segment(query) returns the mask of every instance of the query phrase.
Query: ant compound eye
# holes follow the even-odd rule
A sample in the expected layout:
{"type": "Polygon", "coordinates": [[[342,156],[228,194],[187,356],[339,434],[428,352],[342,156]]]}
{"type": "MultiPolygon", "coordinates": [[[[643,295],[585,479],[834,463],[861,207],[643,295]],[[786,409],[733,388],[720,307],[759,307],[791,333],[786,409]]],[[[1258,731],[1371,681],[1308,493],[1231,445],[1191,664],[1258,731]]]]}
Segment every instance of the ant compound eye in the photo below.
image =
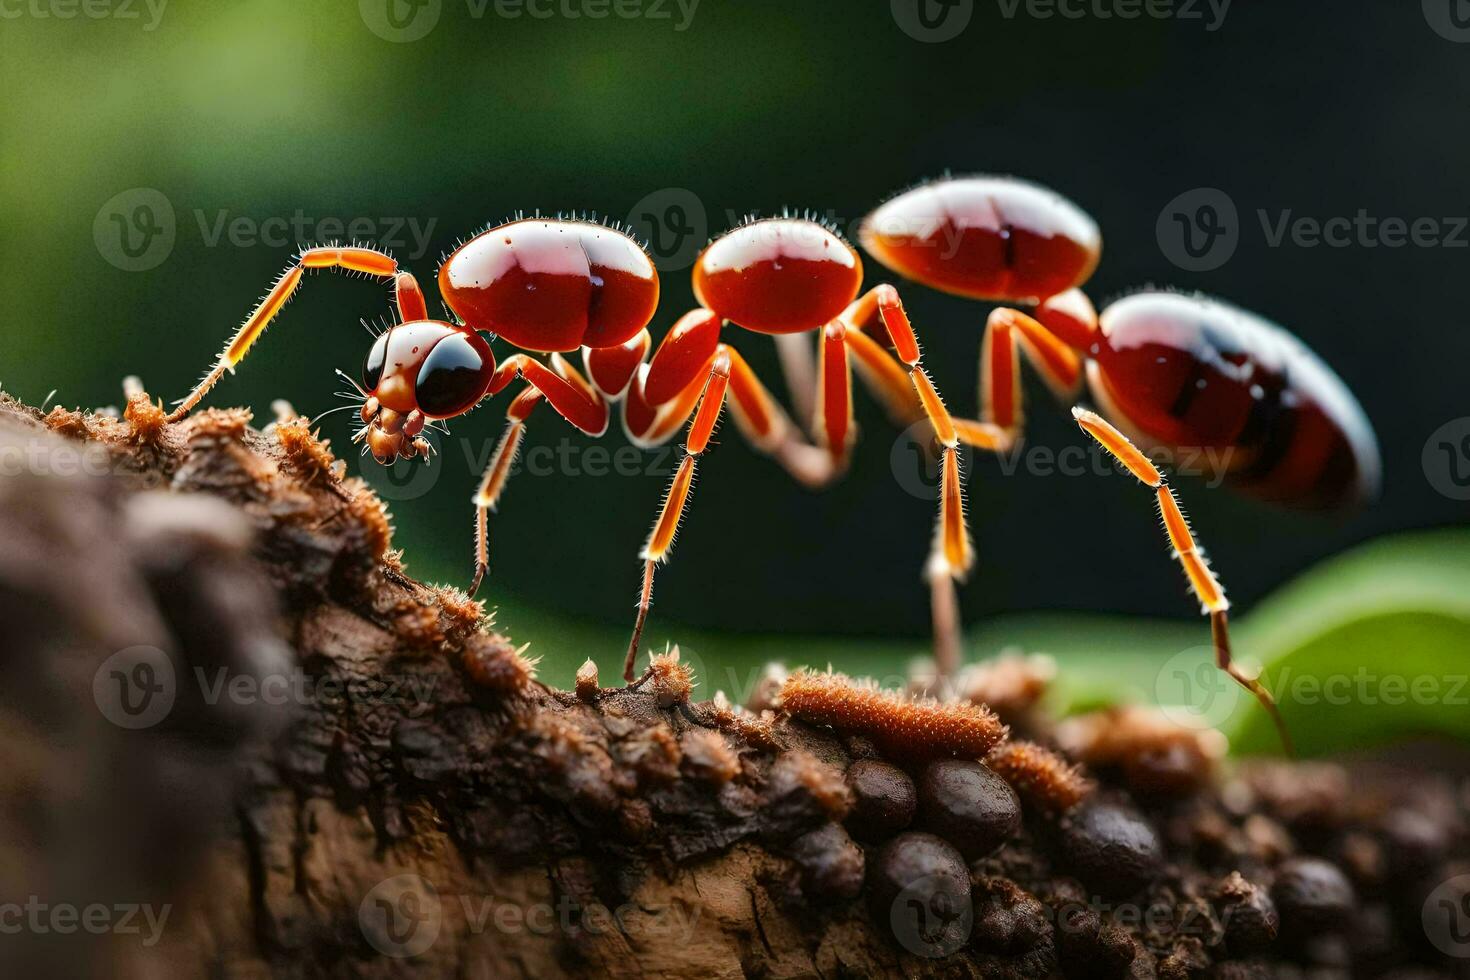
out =
{"type": "Polygon", "coordinates": [[[458,334],[447,337],[434,346],[420,368],[415,385],[416,401],[422,412],[430,417],[448,417],[466,411],[480,398],[485,388],[485,358],[468,335],[458,334]]]}
{"type": "Polygon", "coordinates": [[[386,351],[388,334],[384,333],[375,342],[368,354],[363,366],[362,379],[365,389],[370,393],[374,392],[380,383],[386,361],[386,351]]]}

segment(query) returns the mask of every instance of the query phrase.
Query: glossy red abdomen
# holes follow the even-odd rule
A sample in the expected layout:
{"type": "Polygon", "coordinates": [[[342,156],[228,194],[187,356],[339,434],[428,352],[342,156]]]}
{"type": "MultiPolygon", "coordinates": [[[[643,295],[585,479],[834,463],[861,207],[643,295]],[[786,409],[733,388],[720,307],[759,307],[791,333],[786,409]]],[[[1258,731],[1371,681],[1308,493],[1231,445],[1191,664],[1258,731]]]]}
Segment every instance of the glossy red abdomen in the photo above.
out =
{"type": "Polygon", "coordinates": [[[584,345],[595,348],[617,346],[631,339],[651,320],[659,298],[658,274],[650,258],[633,239],[617,230],[582,220],[524,219],[489,229],[460,246],[441,266],[439,280],[445,303],[470,327],[495,333],[517,347],[534,352],[569,352],[584,345]]]}
{"type": "Polygon", "coordinates": [[[1100,259],[1101,241],[1098,226],[1084,211],[1057,193],[1012,177],[971,176],[939,179],[907,190],[881,205],[863,221],[859,235],[862,246],[880,263],[905,277],[935,289],[972,298],[1011,303],[1034,303],[1082,284],[1090,277],[1100,259]]]}
{"type": "Polygon", "coordinates": [[[856,250],[831,231],[811,219],[775,218],[755,221],[732,230],[711,243],[698,258],[693,272],[693,288],[700,303],[719,316],[749,330],[770,334],[790,333],[819,328],[836,317],[856,296],[862,282],[862,264],[856,250]]]}
{"type": "Polygon", "coordinates": [[[1313,508],[1336,508],[1362,501],[1376,493],[1381,466],[1376,439],[1363,410],[1341,379],[1313,352],[1280,326],[1246,311],[1206,297],[1149,292],[1127,296],[1104,309],[1089,375],[1094,395],[1109,415],[1149,446],[1170,450],[1175,467],[1224,467],[1231,484],[1252,495],[1278,503],[1313,508]]]}

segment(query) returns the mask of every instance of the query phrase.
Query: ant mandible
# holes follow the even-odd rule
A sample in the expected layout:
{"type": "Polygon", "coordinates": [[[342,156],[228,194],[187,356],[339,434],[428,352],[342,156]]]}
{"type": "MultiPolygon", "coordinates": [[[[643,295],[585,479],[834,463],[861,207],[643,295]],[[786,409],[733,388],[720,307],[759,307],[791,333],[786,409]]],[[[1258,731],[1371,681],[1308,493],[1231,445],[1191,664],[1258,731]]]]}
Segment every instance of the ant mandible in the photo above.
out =
{"type": "MultiPolygon", "coordinates": [[[[961,442],[1003,453],[1019,438],[1023,425],[1019,351],[1063,400],[1076,399],[1085,373],[1092,398],[1107,417],[1077,406],[1072,412],[1080,427],[1154,493],[1170,545],[1211,623],[1217,665],[1253,694],[1271,715],[1289,751],[1289,737],[1269,690],[1233,664],[1228,625],[1229,600],[1193,536],[1166,477],[1137,446],[1177,456],[1189,447],[1212,451],[1226,461],[1228,482],[1244,492],[1278,504],[1338,510],[1375,494],[1381,467],[1376,439],[1365,414],[1348,388],[1317,355],[1277,324],[1216,299],[1147,290],[1119,298],[1099,314],[1080,288],[1098,264],[1102,245],[1096,224],[1071,201],[1035,185],[1008,177],[971,176],[936,180],[904,191],[877,208],[861,225],[860,242],[879,263],[908,279],[951,294],[1003,304],[990,313],[982,342],[980,364],[981,420],[953,419],[961,442]],[[1030,305],[1030,315],[1011,306],[1030,305]]],[[[959,627],[953,615],[942,625],[938,647],[957,660],[959,627]]]]}

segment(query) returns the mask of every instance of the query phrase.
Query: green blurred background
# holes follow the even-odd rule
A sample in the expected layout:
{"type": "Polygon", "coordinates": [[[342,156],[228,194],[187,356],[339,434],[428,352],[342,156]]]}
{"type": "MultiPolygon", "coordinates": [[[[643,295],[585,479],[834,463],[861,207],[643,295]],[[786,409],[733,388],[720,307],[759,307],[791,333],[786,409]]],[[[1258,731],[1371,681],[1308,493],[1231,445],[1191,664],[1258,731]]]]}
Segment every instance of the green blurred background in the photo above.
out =
{"type": "MultiPolygon", "coordinates": [[[[1220,294],[1290,325],[1358,390],[1384,444],[1386,493],[1371,509],[1341,519],[1285,514],[1184,479],[1183,499],[1235,598],[1245,610],[1312,563],[1388,532],[1458,523],[1465,507],[1424,464],[1430,433],[1465,414],[1464,247],[1273,247],[1255,215],[1447,217],[1466,214],[1470,45],[1445,36],[1419,4],[1298,2],[1187,8],[1196,16],[1152,17],[1034,16],[1050,7],[981,0],[928,7],[946,41],[915,27],[915,0],[821,2],[556,0],[537,9],[455,0],[168,2],[2,0],[0,14],[0,244],[6,264],[0,382],[19,397],[88,407],[118,402],[121,377],[138,373],[157,397],[181,397],[298,244],[354,232],[383,242],[428,284],[439,257],[461,238],[518,210],[585,210],[640,223],[666,266],[656,338],[689,306],[688,256],[742,213],[808,206],[849,227],[891,191],[945,170],[1018,173],[1057,187],[1100,220],[1106,243],[1095,299],[1151,282],[1220,294]],[[1240,209],[1239,248],[1219,268],[1191,272],[1169,262],[1154,227],[1176,195],[1201,186],[1222,189],[1240,209]]],[[[928,601],[919,579],[934,514],[912,450],[867,401],[858,406],[864,437],[848,480],[824,494],[804,493],[727,429],[706,465],[672,563],[660,577],[649,640],[680,640],[710,668],[776,656],[880,670],[926,648],[928,601]]],[[[1153,628],[1170,644],[1207,642],[1158,531],[1148,495],[1117,475],[1045,476],[975,459],[967,484],[980,563],[961,597],[977,650],[1035,636],[1117,657],[1148,650],[1153,628]],[[1099,615],[1124,617],[1111,645],[1096,640],[1099,615]]],[[[654,454],[620,475],[555,417],[537,415],[530,439],[562,459],[516,476],[494,521],[491,598],[502,626],[546,655],[550,678],[563,682],[585,654],[615,661],[638,583],[636,555],[675,459],[654,454]]],[[[386,292],[374,283],[316,276],[211,404],[251,404],[263,421],[277,397],[312,415],[335,405],[333,367],[357,373],[368,340],[355,321],[388,313],[386,292]]],[[[463,585],[470,569],[470,492],[503,418],[503,398],[455,424],[433,471],[365,472],[390,500],[411,573],[463,585]]],[[[974,413],[976,360],[984,307],[910,287],[906,295],[940,388],[959,412],[974,413]]],[[[1081,443],[1071,420],[1032,382],[1030,445],[1054,450],[1081,443]]],[[[770,341],[750,336],[741,349],[782,395],[770,341]]],[[[600,444],[627,465],[626,443],[616,426],[600,444]]],[[[323,423],[340,448],[351,428],[343,414],[323,423]]]]}

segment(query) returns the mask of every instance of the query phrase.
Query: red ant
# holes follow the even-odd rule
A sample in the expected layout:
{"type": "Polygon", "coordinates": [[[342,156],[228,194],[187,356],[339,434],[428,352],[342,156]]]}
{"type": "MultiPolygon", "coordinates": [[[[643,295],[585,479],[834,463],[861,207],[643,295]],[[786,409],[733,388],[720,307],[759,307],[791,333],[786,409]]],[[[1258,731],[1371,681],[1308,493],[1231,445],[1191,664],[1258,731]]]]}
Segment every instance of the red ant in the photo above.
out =
{"type": "Polygon", "coordinates": [[[918,341],[894,287],[881,284],[858,298],[864,272],[858,252],[832,230],[813,218],[785,216],[752,220],[714,239],[696,259],[692,286],[701,307],[684,315],[661,343],[650,364],[637,370],[624,403],[624,427],[635,444],[650,445],[664,441],[693,412],[684,456],[643,550],[644,572],[637,617],[625,661],[625,677],[630,680],[650,605],[655,567],[668,556],[693,479],[696,461],[706,447],[728,390],[738,427],[755,447],[774,456],[798,480],[810,486],[822,485],[844,472],[855,435],[851,390],[853,354],[864,375],[895,415],[909,415],[915,398],[942,448],[942,488],[936,561],[949,573],[961,576],[971,563],[958,460],[959,435],[922,363],[918,341]],[[719,336],[727,322],[752,332],[782,337],[820,330],[820,365],[816,380],[815,446],[805,443],[740,354],[719,336]],[[897,360],[858,326],[880,320],[897,360]]]}
{"type": "Polygon", "coordinates": [[[488,568],[486,510],[493,506],[519,441],[519,426],[543,398],[576,428],[597,437],[606,430],[610,412],[602,395],[560,355],[581,348],[589,373],[610,391],[625,387],[650,345],[646,327],[658,305],[659,283],[656,268],[640,245],[620,230],[583,220],[523,218],[487,229],[461,244],[439,267],[440,293],[458,323],[429,319],[423,293],[415,277],[383,251],[361,247],[308,248],[290,265],[231,340],[215,366],[169,417],[174,422],[187,414],[226,371],[232,371],[294,293],[306,269],[328,268],[393,278],[399,322],[378,337],[366,357],[360,386],[362,428],[355,435],[382,465],[431,452],[421,431],[433,421],[461,416],[520,377],[529,385],[510,405],[509,453],[496,453],[477,497],[475,573],[468,594],[474,596],[488,568]],[[551,368],[525,353],[513,354],[498,365],[484,333],[497,335],[522,350],[551,353],[551,368]]]}
{"type": "Polygon", "coordinates": [[[629,681],[651,599],[654,567],[667,557],[693,482],[696,460],[706,449],[728,390],[738,424],[757,447],[770,452],[805,483],[822,484],[843,470],[853,436],[848,349],[870,366],[890,406],[917,397],[944,449],[940,550],[949,566],[962,571],[970,562],[957,457],[958,434],[920,360],[919,346],[894,288],[882,285],[854,302],[862,281],[862,261],[854,248],[814,219],[774,218],[747,223],[709,244],[695,265],[694,286],[702,307],[681,318],[645,365],[651,343],[646,327],[658,305],[658,274],[644,250],[622,231],[582,220],[522,219],[488,229],[459,246],[439,268],[440,294],[459,323],[431,320],[418,281],[383,251],[358,246],[308,248],[290,265],[232,338],[215,366],[169,417],[182,419],[227,371],[232,371],[294,293],[307,269],[328,268],[393,278],[399,322],[376,339],[362,369],[360,438],[380,464],[431,452],[421,433],[428,424],[464,414],[520,377],[528,384],[507,406],[508,425],[476,493],[476,568],[468,594],[475,594],[488,568],[487,517],[504,489],[531,410],[543,399],[574,426],[594,438],[606,432],[610,401],[623,400],[623,426],[641,447],[663,443],[693,414],[681,463],[641,555],[645,567],[639,609],[624,671],[629,681]],[[820,442],[817,448],[796,437],[782,410],[734,347],[719,340],[726,321],[756,332],[779,335],[822,329],[820,442]],[[522,350],[550,353],[550,368],[524,352],[513,354],[498,365],[483,332],[499,336],[522,350]],[[879,316],[903,366],[853,324],[879,316]],[[560,355],[581,348],[586,378],[560,355]]]}
{"type": "MultiPolygon", "coordinates": [[[[1381,465],[1373,429],[1351,391],[1312,351],[1275,323],[1214,299],[1163,292],[1141,292],[1125,296],[1098,313],[1080,289],[1097,265],[1102,245],[1096,224],[1075,205],[1055,193],[1016,179],[980,176],[940,179],[897,194],[863,220],[859,238],[865,249],[884,266],[923,285],[972,299],[1001,303],[987,321],[980,362],[982,420],[953,419],[961,442],[1003,452],[1020,436],[1023,424],[1018,351],[1023,351],[1057,395],[1072,401],[1080,391],[1084,369],[1092,397],[1113,422],[1077,406],[1072,411],[1080,427],[1154,492],[1168,539],[1211,623],[1218,666],[1247,689],[1269,710],[1288,749],[1290,742],[1270,693],[1232,663],[1225,592],[1207,563],[1163,474],[1135,444],[1176,454],[1190,447],[1219,452],[1228,463],[1228,481],[1249,494],[1281,504],[1325,510],[1346,507],[1374,495],[1381,465]],[[1012,308],[1012,303],[1032,306],[1031,315],[1012,308]]],[[[937,614],[941,675],[958,659],[958,623],[937,614]]]]}

